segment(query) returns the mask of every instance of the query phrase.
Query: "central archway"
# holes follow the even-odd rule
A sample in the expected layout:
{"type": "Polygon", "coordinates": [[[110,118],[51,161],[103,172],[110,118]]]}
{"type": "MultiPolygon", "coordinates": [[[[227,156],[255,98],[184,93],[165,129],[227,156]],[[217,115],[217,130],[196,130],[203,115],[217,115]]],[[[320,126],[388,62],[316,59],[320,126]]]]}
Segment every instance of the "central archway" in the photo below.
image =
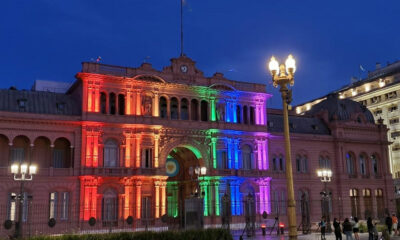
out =
{"type": "Polygon", "coordinates": [[[183,220],[185,205],[185,200],[199,194],[199,184],[197,180],[197,176],[194,172],[195,167],[204,167],[205,165],[200,151],[196,148],[190,145],[180,145],[169,151],[166,162],[167,173],[169,171],[169,176],[167,180],[167,215],[175,219],[175,223],[182,227],[184,224],[184,218],[183,220]]]}

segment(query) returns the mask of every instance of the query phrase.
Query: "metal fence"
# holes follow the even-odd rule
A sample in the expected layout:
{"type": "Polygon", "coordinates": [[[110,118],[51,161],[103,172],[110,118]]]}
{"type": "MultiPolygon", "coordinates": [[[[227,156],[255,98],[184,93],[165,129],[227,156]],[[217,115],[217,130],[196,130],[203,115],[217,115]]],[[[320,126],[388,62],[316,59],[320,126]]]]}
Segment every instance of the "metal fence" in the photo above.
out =
{"type": "MultiPolygon", "coordinates": [[[[184,216],[184,212],[181,208],[177,210],[177,217],[169,216],[165,215],[155,219],[152,213],[146,218],[137,219],[133,216],[129,218],[124,217],[122,204],[116,207],[116,212],[106,217],[107,213],[105,209],[101,206],[97,206],[97,211],[93,221],[86,220],[82,220],[83,214],[77,204],[70,204],[68,207],[68,213],[61,214],[62,208],[56,209],[56,214],[51,213],[49,203],[43,203],[37,204],[29,203],[23,210],[23,217],[22,232],[24,236],[64,234],[103,233],[114,232],[122,232],[143,231],[147,230],[156,231],[176,230],[183,229],[182,220],[180,216],[184,216]],[[52,221],[50,216],[55,217],[52,221]]],[[[287,201],[271,202],[271,207],[265,210],[272,210],[266,217],[259,211],[262,203],[252,200],[250,204],[245,196],[239,201],[234,201],[219,199],[219,202],[212,201],[208,201],[206,205],[201,211],[204,216],[202,220],[204,228],[218,228],[225,227],[235,231],[241,231],[250,227],[251,230],[259,230],[263,224],[271,233],[276,233],[277,227],[280,222],[286,224],[286,213],[287,201]]],[[[321,200],[307,201],[308,202],[296,201],[296,210],[298,230],[301,231],[307,229],[306,233],[317,229],[317,224],[321,217],[322,211],[321,200]]],[[[19,205],[4,204],[0,206],[0,219],[1,223],[0,238],[5,238],[14,234],[15,228],[15,224],[18,219],[19,205]],[[7,224],[7,220],[12,220],[11,225],[7,224]]],[[[339,217],[339,213],[330,211],[330,220],[332,221],[334,217],[339,217]]],[[[153,204],[149,204],[150,212],[154,212],[153,204]]],[[[359,218],[364,219],[361,212],[359,218]]],[[[167,202],[166,213],[169,207],[167,202]]],[[[142,213],[147,211],[142,209],[142,213]]]]}

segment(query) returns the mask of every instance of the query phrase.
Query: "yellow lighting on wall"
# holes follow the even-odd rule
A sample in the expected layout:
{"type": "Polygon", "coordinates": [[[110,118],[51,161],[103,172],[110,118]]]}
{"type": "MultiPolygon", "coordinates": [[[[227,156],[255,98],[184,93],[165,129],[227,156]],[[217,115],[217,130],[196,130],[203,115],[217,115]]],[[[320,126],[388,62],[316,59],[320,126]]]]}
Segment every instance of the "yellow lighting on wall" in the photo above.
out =
{"type": "Polygon", "coordinates": [[[351,90],[352,96],[353,96],[357,95],[357,91],[353,89],[351,90]]]}
{"type": "Polygon", "coordinates": [[[368,92],[370,91],[370,87],[371,88],[369,84],[366,84],[365,87],[365,91],[368,92]]]}
{"type": "Polygon", "coordinates": [[[383,79],[380,79],[379,82],[379,87],[381,87],[385,86],[385,83],[383,79]]]}

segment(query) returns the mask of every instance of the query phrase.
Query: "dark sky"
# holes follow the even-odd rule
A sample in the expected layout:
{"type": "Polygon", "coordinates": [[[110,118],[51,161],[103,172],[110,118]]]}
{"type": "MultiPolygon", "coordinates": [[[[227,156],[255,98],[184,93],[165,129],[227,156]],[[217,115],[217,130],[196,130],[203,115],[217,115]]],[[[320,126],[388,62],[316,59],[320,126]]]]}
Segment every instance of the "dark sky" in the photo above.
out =
{"type": "MultiPolygon", "coordinates": [[[[337,1],[322,0],[187,0],[184,11],[185,53],[197,62],[197,67],[209,76],[218,71],[224,73],[230,79],[249,82],[268,83],[267,90],[275,95],[270,102],[271,107],[280,107],[281,102],[277,91],[273,89],[266,64],[272,54],[284,60],[290,52],[296,57],[297,69],[293,96],[295,105],[324,94],[350,82],[351,76],[359,76],[359,65],[362,64],[366,70],[374,70],[376,61],[385,64],[400,59],[400,0],[355,0],[337,1]]],[[[13,85],[20,89],[29,89],[36,79],[72,82],[74,76],[81,68],[80,63],[101,56],[105,64],[138,67],[148,55],[156,70],[170,64],[168,59],[179,56],[179,0],[25,0],[4,0],[0,9],[0,88],[6,88],[13,85]]]]}

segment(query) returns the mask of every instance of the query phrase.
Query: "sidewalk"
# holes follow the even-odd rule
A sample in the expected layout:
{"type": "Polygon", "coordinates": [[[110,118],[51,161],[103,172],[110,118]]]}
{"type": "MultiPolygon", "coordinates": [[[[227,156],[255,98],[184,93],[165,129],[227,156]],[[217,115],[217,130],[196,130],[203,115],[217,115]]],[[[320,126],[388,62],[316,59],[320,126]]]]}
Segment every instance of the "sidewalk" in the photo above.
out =
{"type": "MultiPolygon", "coordinates": [[[[288,239],[287,233],[283,236],[279,236],[273,235],[269,236],[268,234],[265,236],[261,236],[261,232],[257,232],[255,237],[252,237],[248,238],[248,237],[244,235],[243,238],[244,240],[248,239],[255,240],[284,240],[288,239]]],[[[301,240],[318,240],[322,239],[320,233],[314,233],[306,235],[303,235],[303,234],[299,232],[298,239],[301,240]]],[[[368,233],[360,233],[360,240],[368,240],[368,233]]],[[[326,240],[334,240],[336,239],[333,233],[331,234],[326,234],[326,240]]],[[[233,234],[233,239],[235,240],[239,240],[240,235],[237,231],[231,234],[233,234]]],[[[400,236],[391,236],[390,240],[400,240],[400,236]]],[[[343,240],[347,239],[346,238],[345,235],[342,235],[343,240]]],[[[354,235],[353,238],[354,240],[354,235]]]]}

